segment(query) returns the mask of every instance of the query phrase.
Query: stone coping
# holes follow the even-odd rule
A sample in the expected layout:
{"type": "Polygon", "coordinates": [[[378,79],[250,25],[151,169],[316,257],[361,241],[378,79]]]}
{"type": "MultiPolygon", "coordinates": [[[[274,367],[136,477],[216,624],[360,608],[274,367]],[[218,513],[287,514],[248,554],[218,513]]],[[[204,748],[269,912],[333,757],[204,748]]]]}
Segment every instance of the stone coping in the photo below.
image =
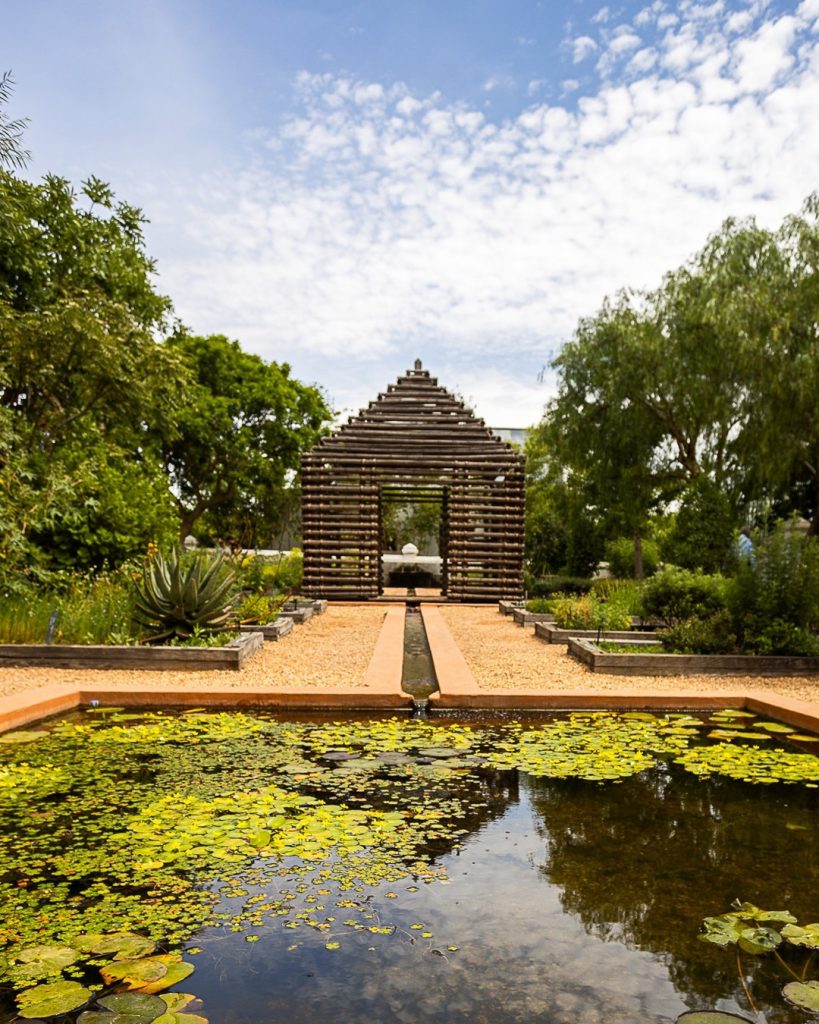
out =
{"type": "MultiPolygon", "coordinates": [[[[582,662],[593,672],[597,671],[617,675],[651,676],[664,675],[699,675],[712,673],[721,675],[796,676],[819,674],[819,658],[798,656],[720,655],[618,653],[603,652],[592,640],[579,638],[576,633],[568,641],[568,653],[582,662]]],[[[604,633],[602,638],[619,638],[604,633]]]]}
{"type": "Polygon", "coordinates": [[[241,633],[225,647],[212,648],[129,645],[0,644],[0,667],[33,667],[64,668],[166,670],[239,670],[251,656],[263,647],[264,639],[262,632],[254,628],[250,631],[241,633]]]}

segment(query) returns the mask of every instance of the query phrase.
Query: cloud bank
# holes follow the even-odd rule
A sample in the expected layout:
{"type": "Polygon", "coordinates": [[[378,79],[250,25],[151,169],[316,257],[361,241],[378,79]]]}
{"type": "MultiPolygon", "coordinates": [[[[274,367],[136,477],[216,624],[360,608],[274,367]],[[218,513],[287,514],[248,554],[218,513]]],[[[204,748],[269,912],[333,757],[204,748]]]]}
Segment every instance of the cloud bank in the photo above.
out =
{"type": "MultiPolygon", "coordinates": [[[[385,84],[305,72],[296,81],[296,111],[272,135],[266,132],[244,168],[209,172],[171,197],[182,227],[178,254],[163,260],[162,286],[172,294],[183,318],[201,330],[224,330],[271,358],[285,358],[288,345],[319,358],[365,362],[393,354],[438,349],[443,365],[460,365],[480,412],[499,424],[534,420],[545,397],[532,383],[531,367],[570,336],[579,316],[593,312],[604,296],[622,286],[647,287],[701,246],[726,216],[754,215],[771,227],[819,186],[819,133],[815,128],[819,99],[819,0],[805,0],[789,14],[769,13],[761,2],[733,8],[716,3],[650,4],[630,24],[617,24],[608,8],[564,45],[572,76],[561,103],[548,103],[530,86],[529,105],[514,119],[496,125],[481,112],[436,96],[414,96],[403,83],[385,84]],[[479,367],[499,352],[519,355],[531,376],[523,404],[505,416],[481,408],[479,367]]],[[[341,399],[358,404],[352,382],[341,399]]],[[[497,380],[485,394],[497,395],[497,380]]]]}

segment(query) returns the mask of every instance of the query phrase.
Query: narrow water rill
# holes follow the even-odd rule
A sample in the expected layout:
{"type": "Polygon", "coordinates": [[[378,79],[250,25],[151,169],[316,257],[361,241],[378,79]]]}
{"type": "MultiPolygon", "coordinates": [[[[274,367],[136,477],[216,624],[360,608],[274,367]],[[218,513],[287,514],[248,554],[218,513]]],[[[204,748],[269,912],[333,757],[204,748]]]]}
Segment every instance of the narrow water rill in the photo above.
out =
{"type": "Polygon", "coordinates": [[[412,696],[416,712],[423,713],[426,709],[429,696],[438,691],[438,684],[425,627],[419,604],[408,603],[406,609],[402,682],[402,690],[412,696]]]}

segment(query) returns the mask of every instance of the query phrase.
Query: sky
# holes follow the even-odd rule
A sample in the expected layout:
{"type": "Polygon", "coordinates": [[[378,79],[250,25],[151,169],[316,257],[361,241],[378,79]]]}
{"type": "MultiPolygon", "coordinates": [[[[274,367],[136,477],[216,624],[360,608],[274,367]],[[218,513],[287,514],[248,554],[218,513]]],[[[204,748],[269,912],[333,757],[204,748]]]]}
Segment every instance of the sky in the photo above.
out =
{"type": "Polygon", "coordinates": [[[266,359],[290,363],[296,378],[320,385],[340,415],[364,406],[417,359],[493,427],[525,427],[537,422],[557,383],[551,363],[582,318],[621,288],[650,288],[696,252],[727,217],[751,217],[773,229],[819,185],[819,0],[611,3],[589,0],[361,0],[349,3],[321,0],[1,0],[0,71],[12,69],[17,84],[8,116],[28,116],[29,179],[56,172],[78,184],[91,174],[110,182],[119,197],[144,209],[148,252],[157,260],[157,288],[172,298],[177,317],[195,334],[224,333],[266,359]]]}

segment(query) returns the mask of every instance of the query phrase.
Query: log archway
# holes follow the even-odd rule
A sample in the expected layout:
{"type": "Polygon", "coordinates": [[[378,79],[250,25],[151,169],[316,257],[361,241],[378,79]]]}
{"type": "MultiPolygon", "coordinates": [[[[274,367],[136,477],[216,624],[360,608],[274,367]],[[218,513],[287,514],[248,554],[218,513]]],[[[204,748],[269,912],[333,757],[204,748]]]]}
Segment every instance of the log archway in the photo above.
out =
{"type": "Polygon", "coordinates": [[[443,388],[417,360],[415,365],[335,433],[323,439],[302,458],[302,514],[305,593],[337,599],[375,598],[381,593],[381,497],[383,490],[411,493],[433,488],[440,490],[443,513],[441,536],[444,571],[442,592],[452,601],[489,600],[523,594],[524,458],[494,434],[464,404],[443,388]]]}

